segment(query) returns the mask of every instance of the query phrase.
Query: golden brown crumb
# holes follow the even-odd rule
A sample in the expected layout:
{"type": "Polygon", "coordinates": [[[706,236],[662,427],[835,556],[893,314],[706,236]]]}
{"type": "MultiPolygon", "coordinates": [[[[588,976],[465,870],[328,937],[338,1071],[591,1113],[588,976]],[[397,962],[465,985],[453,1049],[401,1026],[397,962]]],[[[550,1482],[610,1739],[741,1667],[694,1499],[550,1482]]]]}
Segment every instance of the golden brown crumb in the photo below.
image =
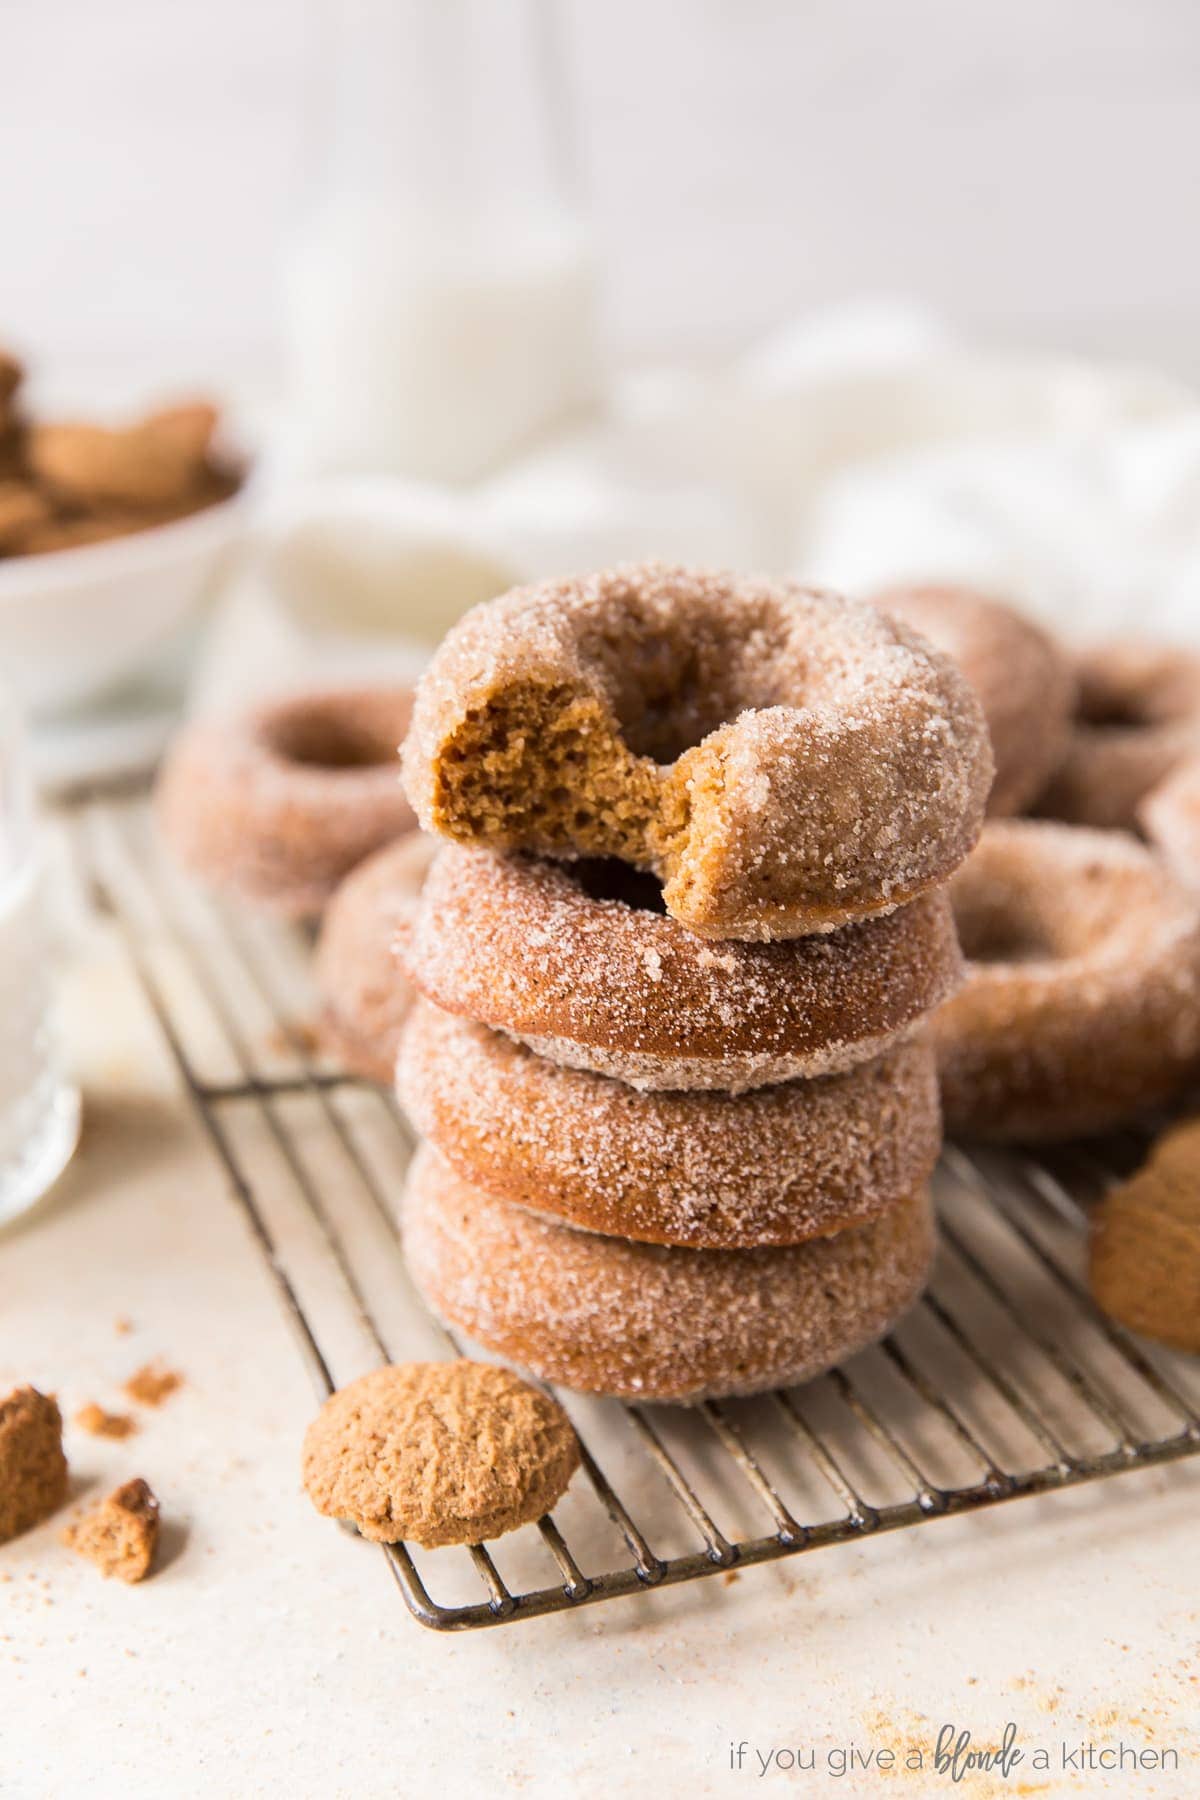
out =
{"type": "Polygon", "coordinates": [[[42,1521],[64,1503],[67,1487],[67,1465],[62,1446],[62,1417],[55,1399],[29,1386],[16,1389],[0,1403],[0,1544],[42,1521]]]}
{"type": "Polygon", "coordinates": [[[133,1323],[127,1316],[121,1315],[114,1320],[113,1329],[117,1336],[124,1336],[130,1334],[133,1329],[133,1323]]]}
{"type": "Polygon", "coordinates": [[[91,1435],[113,1439],[122,1439],[137,1431],[137,1423],[131,1415],[109,1412],[97,1403],[91,1402],[82,1407],[74,1416],[74,1424],[91,1435]]]}
{"type": "Polygon", "coordinates": [[[114,1576],[128,1583],[140,1581],[150,1572],[157,1544],[159,1529],[159,1502],[146,1482],[139,1477],[123,1484],[103,1500],[97,1508],[67,1526],[62,1533],[63,1542],[95,1563],[106,1578],[114,1576]]]}
{"type": "Polygon", "coordinates": [[[152,1362],[142,1366],[123,1384],[125,1393],[138,1404],[154,1407],[161,1405],[183,1382],[183,1376],[175,1371],[163,1368],[152,1362]]]}
{"type": "Polygon", "coordinates": [[[1200,1118],[1170,1129],[1154,1146],[1144,1167],[1106,1196],[1094,1217],[1090,1272],[1092,1290],[1099,1305],[1123,1325],[1174,1348],[1200,1354],[1200,1118]]]}

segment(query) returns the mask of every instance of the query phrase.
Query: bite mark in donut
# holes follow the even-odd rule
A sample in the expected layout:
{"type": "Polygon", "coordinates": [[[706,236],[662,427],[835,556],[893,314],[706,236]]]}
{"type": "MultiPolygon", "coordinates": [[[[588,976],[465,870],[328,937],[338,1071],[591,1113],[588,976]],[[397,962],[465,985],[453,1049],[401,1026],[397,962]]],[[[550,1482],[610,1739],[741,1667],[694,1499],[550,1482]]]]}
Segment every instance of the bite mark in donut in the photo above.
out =
{"type": "Polygon", "coordinates": [[[617,857],[660,876],[667,910],[701,936],[764,941],[822,931],[892,908],[944,879],[975,841],[992,775],[986,728],[968,683],[947,659],[868,606],[769,582],[648,565],[517,591],[473,610],[448,636],[421,684],[404,756],[406,786],[425,828],[457,841],[558,857],[617,857]]]}

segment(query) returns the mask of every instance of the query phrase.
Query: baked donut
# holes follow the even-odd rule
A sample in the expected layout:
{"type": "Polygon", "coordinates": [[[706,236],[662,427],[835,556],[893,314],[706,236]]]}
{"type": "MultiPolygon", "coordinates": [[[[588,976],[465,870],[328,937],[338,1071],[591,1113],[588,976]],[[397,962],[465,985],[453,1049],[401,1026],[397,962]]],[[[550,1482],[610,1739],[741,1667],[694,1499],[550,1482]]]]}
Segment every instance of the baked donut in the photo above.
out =
{"type": "Polygon", "coordinates": [[[535,1375],[586,1391],[649,1401],[692,1402],[805,1381],[880,1338],[915,1300],[928,1278],[934,1250],[933,1212],[924,1186],[871,1223],[797,1246],[741,1250],[702,1250],[633,1243],[584,1232],[540,1218],[465,1183],[426,1146],[411,1166],[404,1199],[405,1249],[411,1273],[432,1309],[452,1326],[535,1375]]]}
{"type": "Polygon", "coordinates": [[[1181,763],[1143,800],[1138,813],[1138,820],[1145,834],[1163,856],[1179,880],[1191,890],[1200,892],[1200,756],[1181,763]]]}
{"type": "Polygon", "coordinates": [[[967,983],[935,1016],[934,1027],[947,1132],[984,1140],[1048,1141],[1104,1132],[1173,1097],[1200,1068],[1200,905],[1177,884],[1153,854],[1125,834],[1031,821],[992,823],[950,889],[968,969],[967,983]]]}
{"type": "Polygon", "coordinates": [[[948,901],[943,894],[929,894],[890,914],[827,935],[771,944],[709,944],[663,913],[657,881],[614,861],[554,863],[447,844],[429,871],[410,934],[398,950],[409,979],[435,1005],[516,1036],[553,1061],[617,1077],[635,1087],[738,1091],[775,1082],[837,1072],[878,1055],[953,991],[961,977],[961,960],[948,901]]]}
{"type": "Polygon", "coordinates": [[[666,910],[702,937],[767,941],[821,931],[897,906],[945,879],[977,838],[993,770],[985,725],[973,692],[949,660],[870,606],[784,584],[649,564],[519,590],[475,608],[449,633],[420,684],[403,762],[408,792],[424,828],[457,841],[556,857],[615,857],[661,877],[666,910]]]}
{"type": "Polygon", "coordinates": [[[339,885],[323,917],[315,953],[314,979],[323,1003],[319,1028],[326,1047],[352,1072],[383,1084],[393,1080],[401,1028],[415,993],[402,974],[397,956],[398,937],[410,924],[425,875],[437,847],[434,839],[414,830],[366,859],[339,885]]]}
{"type": "Polygon", "coordinates": [[[1021,813],[1036,799],[1065,752],[1075,698],[1075,680],[1068,657],[1047,632],[1011,605],[962,586],[922,585],[887,589],[871,597],[874,603],[894,618],[901,619],[956,662],[978,696],[989,728],[996,774],[986,807],[990,817],[1021,813]]]}
{"type": "Polygon", "coordinates": [[[1139,803],[1186,757],[1200,752],[1200,655],[1157,644],[1131,640],[1104,644],[1083,654],[1077,661],[1078,695],[1077,715],[1064,758],[1037,804],[1040,815],[1079,824],[1136,830],[1139,803]]]}
{"type": "Polygon", "coordinates": [[[639,1093],[609,1077],[558,1066],[508,1037],[420,1002],[411,1014],[403,1036],[397,1075],[400,1097],[417,1129],[463,1179],[503,1199],[587,1230],[649,1242],[718,1249],[797,1243],[863,1223],[918,1189],[930,1176],[941,1145],[936,1069],[931,1046],[921,1037],[841,1075],[758,1088],[739,1095],[678,1091],[639,1093]]]}
{"type": "Polygon", "coordinates": [[[161,827],[182,863],[206,881],[286,917],[318,916],[343,876],[373,851],[413,828],[414,818],[398,779],[397,751],[408,727],[412,704],[410,689],[318,690],[264,703],[235,718],[200,722],[184,728],[169,751],[159,779],[156,800],[161,827]]]}

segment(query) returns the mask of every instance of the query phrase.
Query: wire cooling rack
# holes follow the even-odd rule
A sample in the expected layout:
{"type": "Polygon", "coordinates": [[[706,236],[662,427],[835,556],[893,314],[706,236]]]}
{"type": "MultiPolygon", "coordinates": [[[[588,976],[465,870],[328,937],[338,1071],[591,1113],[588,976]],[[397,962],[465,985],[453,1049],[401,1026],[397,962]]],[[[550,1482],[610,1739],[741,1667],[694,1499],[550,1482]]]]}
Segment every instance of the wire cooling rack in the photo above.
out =
{"type": "MultiPolygon", "coordinates": [[[[665,1587],[1200,1452],[1200,1372],[1195,1364],[1129,1336],[1093,1306],[1082,1273],[1086,1208],[1140,1153],[1133,1138],[1045,1159],[947,1149],[936,1180],[942,1240],[934,1281],[922,1301],[883,1343],[806,1387],[690,1409],[629,1405],[560,1392],[583,1444],[583,1470],[553,1515],[490,1546],[424,1552],[401,1543],[384,1551],[407,1607],[422,1624],[441,1630],[492,1626],[665,1587]]],[[[404,1270],[395,1208],[413,1139],[392,1097],[332,1067],[314,1047],[310,944],[302,932],[211,902],[181,876],[159,844],[144,795],[86,798],[67,817],[80,872],[96,907],[112,920],[275,1284],[322,1395],[382,1361],[455,1353],[464,1347],[428,1317],[404,1270]]]]}

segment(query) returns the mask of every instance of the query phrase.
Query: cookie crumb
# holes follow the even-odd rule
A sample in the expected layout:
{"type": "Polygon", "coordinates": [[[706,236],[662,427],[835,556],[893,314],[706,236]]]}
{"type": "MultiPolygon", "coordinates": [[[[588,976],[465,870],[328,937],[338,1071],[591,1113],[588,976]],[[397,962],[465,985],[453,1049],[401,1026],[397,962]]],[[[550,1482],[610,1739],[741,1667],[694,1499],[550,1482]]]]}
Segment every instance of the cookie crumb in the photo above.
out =
{"type": "Polygon", "coordinates": [[[113,1329],[116,1335],[123,1336],[129,1335],[133,1329],[132,1321],[126,1316],[120,1315],[114,1321],[113,1329]]]}
{"type": "Polygon", "coordinates": [[[123,1439],[133,1434],[138,1428],[134,1418],[127,1414],[110,1412],[95,1402],[89,1402],[75,1413],[73,1422],[77,1427],[94,1436],[112,1439],[123,1439]]]}
{"type": "Polygon", "coordinates": [[[62,1534],[63,1542],[94,1563],[105,1578],[116,1577],[128,1583],[141,1581],[151,1569],[159,1535],[159,1502],[144,1479],[135,1478],[119,1486],[92,1511],[66,1527],[62,1534]]]}
{"type": "Polygon", "coordinates": [[[141,1366],[124,1384],[124,1392],[138,1404],[157,1407],[183,1384],[183,1377],[178,1372],[163,1368],[152,1362],[141,1366]]]}
{"type": "Polygon", "coordinates": [[[29,1386],[18,1388],[0,1402],[0,1544],[43,1521],[64,1503],[67,1489],[67,1465],[62,1446],[62,1416],[56,1400],[29,1386]]]}

